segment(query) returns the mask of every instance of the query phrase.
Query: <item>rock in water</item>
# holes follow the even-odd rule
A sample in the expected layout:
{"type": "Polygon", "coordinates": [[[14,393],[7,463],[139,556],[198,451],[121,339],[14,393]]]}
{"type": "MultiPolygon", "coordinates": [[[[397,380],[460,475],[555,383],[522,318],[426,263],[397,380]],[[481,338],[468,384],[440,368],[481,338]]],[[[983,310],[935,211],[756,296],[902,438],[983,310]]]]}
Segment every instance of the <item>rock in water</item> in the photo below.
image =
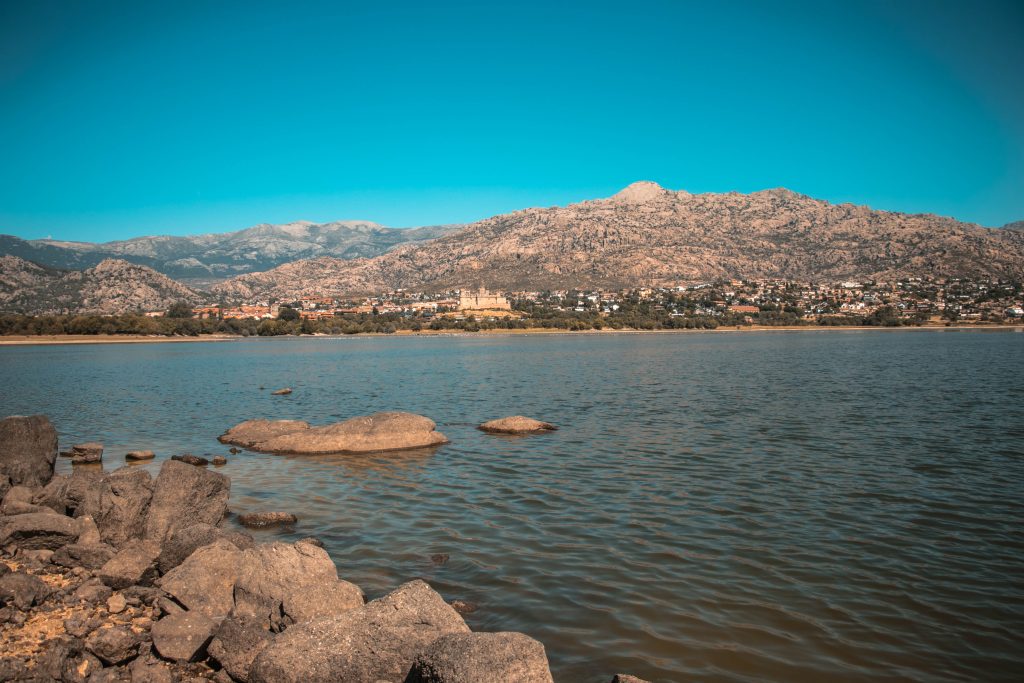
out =
{"type": "Polygon", "coordinates": [[[631,675],[625,674],[616,674],[612,679],[611,683],[650,683],[647,681],[631,675]]]}
{"type": "Polygon", "coordinates": [[[154,485],[154,493],[146,520],[145,537],[162,544],[179,528],[200,523],[215,525],[221,521],[226,513],[231,481],[221,474],[175,461],[164,461],[154,485]]]}
{"type": "Polygon", "coordinates": [[[541,643],[521,633],[504,632],[500,633],[454,633],[441,636],[431,644],[417,657],[404,683],[490,683],[495,680],[504,683],[553,683],[544,647],[541,643]]]}
{"type": "Polygon", "coordinates": [[[154,624],[151,631],[154,646],[162,657],[179,662],[189,662],[198,660],[202,657],[217,625],[215,621],[201,612],[188,611],[169,615],[154,624]]]}
{"type": "Polygon", "coordinates": [[[0,474],[9,477],[11,484],[38,487],[45,486],[53,476],[57,452],[57,432],[46,416],[36,415],[34,416],[12,416],[0,420],[0,474]]]}
{"type": "Polygon", "coordinates": [[[286,395],[291,394],[293,390],[290,388],[283,388],[272,392],[271,391],[271,395],[286,395]]]}
{"type": "Polygon", "coordinates": [[[197,456],[190,454],[184,454],[172,456],[171,460],[182,462],[193,466],[204,467],[209,464],[209,460],[203,457],[197,456]]]}
{"type": "Polygon", "coordinates": [[[216,455],[218,456],[213,456],[212,460],[212,464],[219,467],[227,464],[227,458],[221,455],[216,455]]]}
{"type": "Polygon", "coordinates": [[[417,655],[446,633],[468,633],[469,629],[459,615],[423,581],[416,580],[401,586],[393,592],[379,599],[335,617],[318,619],[290,627],[273,640],[254,661],[249,677],[250,683],[329,683],[335,681],[402,681],[417,655]]]}
{"type": "Polygon", "coordinates": [[[270,512],[260,512],[243,514],[238,516],[238,522],[244,526],[252,528],[257,528],[280,525],[289,525],[294,524],[298,521],[296,516],[290,513],[279,511],[272,511],[270,512]]]}
{"type": "Polygon", "coordinates": [[[483,431],[490,433],[503,434],[531,434],[557,430],[556,425],[522,416],[511,416],[482,423],[478,428],[483,431]]]}
{"type": "Polygon", "coordinates": [[[137,450],[128,452],[125,456],[126,461],[145,461],[155,459],[155,453],[150,450],[137,450]]]}
{"type": "Polygon", "coordinates": [[[366,416],[355,417],[340,423],[321,427],[310,427],[304,423],[281,424],[285,422],[250,421],[238,425],[219,437],[223,443],[235,443],[262,452],[297,454],[362,453],[419,448],[447,443],[447,438],[436,430],[435,422],[425,417],[405,412],[382,412],[366,416]],[[278,434],[259,438],[272,431],[278,434]]]}

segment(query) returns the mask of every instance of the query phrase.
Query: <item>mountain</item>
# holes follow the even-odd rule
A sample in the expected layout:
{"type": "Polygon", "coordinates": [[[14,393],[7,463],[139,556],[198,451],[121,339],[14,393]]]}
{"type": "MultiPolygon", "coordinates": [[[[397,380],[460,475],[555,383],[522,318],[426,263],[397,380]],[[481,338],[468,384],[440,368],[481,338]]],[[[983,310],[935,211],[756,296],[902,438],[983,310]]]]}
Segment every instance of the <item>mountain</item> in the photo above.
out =
{"type": "Polygon", "coordinates": [[[905,276],[993,276],[1024,279],[1024,231],[985,228],[934,215],[887,212],[849,204],[833,204],[780,188],[745,194],[735,192],[695,194],[667,190],[651,182],[638,182],[607,199],[586,201],[565,207],[531,208],[486,219],[423,244],[403,245],[375,258],[347,260],[325,257],[285,264],[265,272],[242,275],[215,286],[212,291],[231,299],[286,298],[308,293],[365,293],[399,288],[436,290],[481,284],[497,290],[522,290],[673,285],[724,278],[773,278],[815,281],[855,279],[890,280],[905,276]]]}
{"type": "Polygon", "coordinates": [[[306,220],[282,225],[262,224],[241,231],[180,237],[172,236],[153,236],[103,243],[71,242],[51,240],[26,241],[12,236],[0,235],[0,255],[12,255],[46,266],[63,269],[81,269],[95,266],[107,258],[116,258],[152,268],[168,276],[201,286],[244,273],[266,270],[294,260],[324,256],[332,256],[345,259],[377,256],[401,244],[426,241],[451,232],[460,226],[432,226],[410,229],[395,229],[364,221],[345,221],[317,224],[306,220]]]}
{"type": "Polygon", "coordinates": [[[1006,223],[1002,228],[1007,230],[1024,231],[1024,220],[1006,223]]]}
{"type": "Polygon", "coordinates": [[[199,293],[150,268],[116,259],[105,259],[95,266],[81,271],[64,271],[38,265],[15,256],[0,256],[0,311],[39,314],[62,314],[73,313],[114,314],[140,310],[164,310],[177,301],[184,301],[194,304],[200,303],[203,298],[199,293]]]}

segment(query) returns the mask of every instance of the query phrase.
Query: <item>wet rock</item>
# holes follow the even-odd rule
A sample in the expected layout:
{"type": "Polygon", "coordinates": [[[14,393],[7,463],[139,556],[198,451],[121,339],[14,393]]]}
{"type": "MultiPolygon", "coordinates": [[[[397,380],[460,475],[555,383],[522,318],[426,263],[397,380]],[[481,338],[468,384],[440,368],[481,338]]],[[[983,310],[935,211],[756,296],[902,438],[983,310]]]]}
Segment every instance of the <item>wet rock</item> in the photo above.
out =
{"type": "Polygon", "coordinates": [[[265,420],[260,419],[245,421],[228,430],[217,439],[223,443],[239,445],[250,449],[257,444],[282,435],[310,429],[310,424],[304,421],[290,420],[265,420]]]}
{"type": "Polygon", "coordinates": [[[260,512],[243,514],[238,516],[238,522],[244,526],[252,528],[259,528],[280,525],[288,525],[295,524],[298,520],[294,514],[280,511],[270,511],[266,512],[260,512]]]}
{"type": "Polygon", "coordinates": [[[215,525],[221,521],[226,513],[231,481],[221,474],[175,461],[164,461],[154,485],[154,493],[146,520],[145,537],[163,544],[179,528],[200,523],[215,525]]]}
{"type": "Polygon", "coordinates": [[[115,555],[115,550],[110,546],[102,543],[92,544],[82,544],[77,543],[64,546],[56,550],[50,561],[60,566],[69,568],[82,567],[91,570],[98,570],[115,555]]]}
{"type": "Polygon", "coordinates": [[[25,550],[42,549],[56,550],[62,546],[75,541],[79,533],[79,527],[72,518],[48,511],[43,513],[29,513],[10,517],[0,518],[0,548],[12,543],[25,550]]]}
{"type": "Polygon", "coordinates": [[[41,487],[46,485],[53,475],[57,452],[57,433],[47,417],[42,415],[33,416],[11,416],[0,420],[0,474],[8,476],[11,485],[22,485],[32,487],[41,487]]]}
{"type": "Polygon", "coordinates": [[[505,434],[527,434],[540,433],[557,430],[557,427],[549,423],[522,416],[511,416],[482,423],[477,429],[490,433],[505,434]]]}
{"type": "Polygon", "coordinates": [[[120,593],[114,593],[107,601],[107,609],[112,614],[117,614],[123,612],[127,607],[127,602],[124,596],[120,593]]]}
{"type": "Polygon", "coordinates": [[[616,674],[612,679],[611,683],[650,683],[647,681],[631,675],[625,674],[616,674]]]}
{"type": "Polygon", "coordinates": [[[340,423],[315,428],[298,426],[292,431],[261,440],[248,439],[232,440],[232,432],[241,432],[247,436],[255,430],[243,422],[219,438],[226,443],[248,443],[251,449],[263,452],[307,454],[336,453],[361,453],[420,448],[446,443],[448,438],[435,430],[436,424],[426,417],[404,412],[383,412],[365,416],[355,417],[340,423]]]}
{"type": "Polygon", "coordinates": [[[290,623],[299,623],[323,616],[333,616],[363,605],[364,597],[360,587],[338,579],[336,566],[325,551],[310,544],[290,544],[277,542],[260,545],[244,552],[234,590],[234,600],[239,609],[258,615],[269,615],[275,631],[290,623]]]}
{"type": "Polygon", "coordinates": [[[209,460],[203,457],[190,454],[184,454],[172,456],[171,460],[182,462],[193,466],[202,467],[209,465],[209,460]]]}
{"type": "Polygon", "coordinates": [[[205,655],[207,646],[218,623],[201,612],[188,611],[166,616],[154,624],[151,631],[154,646],[161,657],[178,662],[196,661],[205,655]]]}
{"type": "Polygon", "coordinates": [[[118,665],[127,661],[137,654],[140,642],[137,636],[127,626],[113,626],[96,629],[85,640],[85,648],[107,665],[118,665]]]}
{"type": "Polygon", "coordinates": [[[69,478],[65,475],[54,475],[50,481],[33,499],[33,504],[47,507],[60,514],[68,514],[65,502],[66,492],[69,478]]]}
{"type": "Polygon", "coordinates": [[[138,462],[151,460],[155,458],[155,453],[150,450],[137,450],[126,453],[125,457],[126,461],[138,462]]]}
{"type": "Polygon", "coordinates": [[[79,509],[78,514],[91,516],[95,522],[102,541],[116,548],[121,546],[131,539],[141,538],[145,529],[145,520],[153,493],[153,481],[149,472],[138,468],[123,467],[103,476],[98,485],[89,489],[79,509]]]}
{"type": "Polygon", "coordinates": [[[227,461],[226,457],[219,455],[213,457],[211,461],[214,466],[222,466],[227,464],[227,461]]]}
{"type": "Polygon", "coordinates": [[[179,565],[164,575],[160,581],[161,589],[190,611],[200,611],[212,617],[224,617],[234,608],[234,588],[244,553],[226,539],[217,539],[212,543],[199,548],[179,565]]]}
{"type": "Polygon", "coordinates": [[[233,679],[244,683],[248,682],[248,675],[253,661],[273,637],[267,630],[266,625],[240,614],[233,612],[217,628],[208,648],[209,655],[216,660],[233,679]]]}
{"type": "Polygon", "coordinates": [[[469,629],[458,614],[434,591],[425,583],[417,580],[406,584],[384,597],[334,617],[318,619],[291,627],[277,636],[255,659],[249,675],[249,683],[326,683],[332,681],[399,681],[403,679],[417,655],[445,633],[468,633],[469,629]]]}
{"type": "Polygon", "coordinates": [[[242,450],[236,447],[231,447],[229,450],[230,453],[234,455],[234,454],[238,454],[242,452],[242,450]]]}
{"type": "Polygon", "coordinates": [[[27,610],[34,605],[42,602],[51,592],[50,587],[43,581],[37,577],[20,571],[15,571],[0,576],[0,602],[12,605],[20,610],[27,610]]]}
{"type": "Polygon", "coordinates": [[[116,590],[123,589],[133,585],[150,585],[157,575],[156,566],[156,560],[160,552],[160,545],[154,541],[133,540],[128,542],[116,553],[114,557],[102,566],[98,573],[99,578],[108,586],[116,590]]]}
{"type": "Polygon", "coordinates": [[[289,395],[294,391],[290,388],[283,388],[272,392],[271,391],[271,395],[289,395]]]}
{"type": "Polygon", "coordinates": [[[455,599],[449,603],[458,613],[464,615],[476,612],[479,608],[476,603],[455,599]]]}
{"type": "Polygon", "coordinates": [[[72,596],[75,601],[99,605],[104,603],[111,597],[113,590],[98,579],[89,579],[76,589],[72,596]]]}
{"type": "Polygon", "coordinates": [[[404,683],[490,683],[497,680],[506,683],[553,683],[544,647],[541,643],[521,633],[504,632],[500,633],[453,633],[442,636],[429,645],[417,656],[404,683]]]}

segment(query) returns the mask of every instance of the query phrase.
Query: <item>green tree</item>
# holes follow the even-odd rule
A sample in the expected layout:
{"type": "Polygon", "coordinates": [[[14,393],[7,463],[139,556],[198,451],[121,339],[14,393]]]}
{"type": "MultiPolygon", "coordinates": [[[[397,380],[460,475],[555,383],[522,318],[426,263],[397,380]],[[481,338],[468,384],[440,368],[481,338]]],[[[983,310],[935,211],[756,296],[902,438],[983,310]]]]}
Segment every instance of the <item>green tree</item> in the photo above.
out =
{"type": "Polygon", "coordinates": [[[180,301],[171,305],[167,310],[164,317],[179,319],[189,318],[193,317],[193,311],[191,306],[186,302],[180,301]]]}
{"type": "Polygon", "coordinates": [[[282,306],[279,308],[278,319],[280,320],[289,322],[298,320],[300,316],[299,312],[288,306],[282,306]]]}

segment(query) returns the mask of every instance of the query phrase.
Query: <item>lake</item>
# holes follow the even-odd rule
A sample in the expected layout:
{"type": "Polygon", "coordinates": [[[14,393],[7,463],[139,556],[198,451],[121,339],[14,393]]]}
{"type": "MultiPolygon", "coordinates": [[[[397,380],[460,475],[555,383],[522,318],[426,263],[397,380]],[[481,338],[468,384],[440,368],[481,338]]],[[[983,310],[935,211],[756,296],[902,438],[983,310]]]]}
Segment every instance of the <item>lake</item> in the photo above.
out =
{"type": "Polygon", "coordinates": [[[59,430],[62,448],[85,439],[103,441],[107,469],[121,465],[126,450],[153,449],[160,461],[177,453],[228,454],[215,438],[230,426],[254,417],[305,419],[317,425],[382,410],[407,410],[433,418],[452,443],[434,449],[375,456],[280,456],[246,453],[228,457],[232,511],[286,510],[301,518],[294,529],[257,532],[258,541],[317,535],[335,560],[342,578],[360,584],[371,598],[420,576],[446,596],[480,605],[466,620],[474,630],[520,630],[544,642],[556,680],[606,682],[618,671],[657,681],[933,681],[1020,680],[1024,665],[1024,334],[1012,331],[880,331],[303,338],[194,343],[0,348],[0,415],[46,413],[59,430]],[[529,415],[561,426],[555,433],[528,437],[494,437],[474,429],[481,421],[513,414],[529,415]],[[269,393],[287,385],[296,391],[287,397],[269,393]],[[443,565],[430,560],[438,552],[450,555],[443,565]]]}

